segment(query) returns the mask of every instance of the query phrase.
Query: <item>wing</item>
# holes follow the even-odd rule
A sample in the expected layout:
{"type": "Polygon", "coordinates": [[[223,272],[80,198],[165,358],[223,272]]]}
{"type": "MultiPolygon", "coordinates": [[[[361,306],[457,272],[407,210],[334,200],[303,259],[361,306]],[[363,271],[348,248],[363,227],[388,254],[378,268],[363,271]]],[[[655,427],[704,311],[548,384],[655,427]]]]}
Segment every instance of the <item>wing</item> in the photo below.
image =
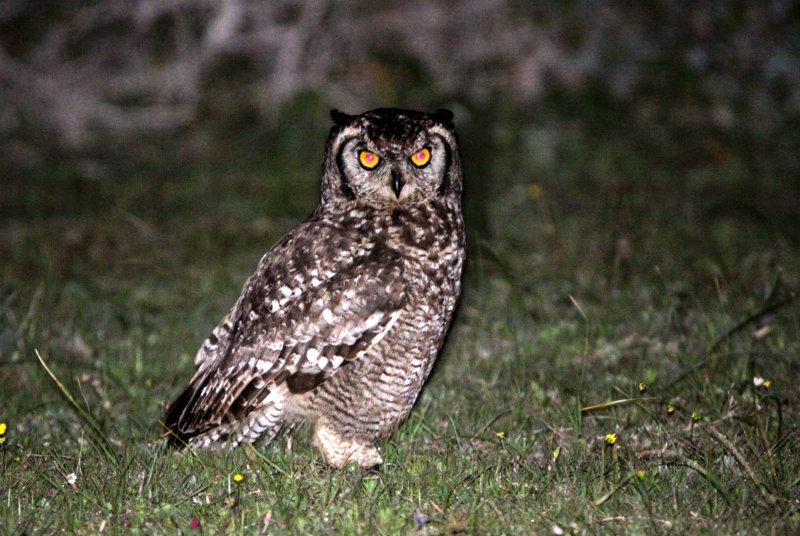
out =
{"type": "MultiPolygon", "coordinates": [[[[167,411],[165,423],[175,444],[219,429],[219,439],[223,440],[251,415],[266,413],[274,406],[273,422],[280,417],[283,396],[313,389],[381,340],[396,320],[405,302],[405,286],[401,260],[397,252],[349,237],[339,229],[307,223],[289,234],[262,259],[235,306],[202,346],[196,358],[199,367],[188,388],[167,411]]],[[[250,440],[274,423],[263,422],[252,431],[246,429],[243,434],[250,440]]]]}

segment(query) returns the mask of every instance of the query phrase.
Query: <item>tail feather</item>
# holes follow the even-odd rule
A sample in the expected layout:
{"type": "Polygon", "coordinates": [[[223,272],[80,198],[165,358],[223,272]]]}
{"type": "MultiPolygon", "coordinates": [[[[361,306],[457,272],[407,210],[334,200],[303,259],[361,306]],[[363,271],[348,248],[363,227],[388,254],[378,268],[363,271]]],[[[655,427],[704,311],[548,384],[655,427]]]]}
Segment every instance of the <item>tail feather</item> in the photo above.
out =
{"type": "Polygon", "coordinates": [[[167,436],[167,444],[172,447],[180,449],[187,445],[188,441],[197,434],[193,433],[188,433],[181,428],[181,418],[194,393],[194,388],[190,385],[167,409],[163,421],[164,431],[161,436],[167,436]]]}
{"type": "Polygon", "coordinates": [[[272,385],[268,388],[263,386],[245,391],[243,396],[234,398],[234,402],[223,412],[219,406],[215,406],[199,396],[204,390],[205,381],[188,386],[166,410],[162,422],[164,429],[162,436],[167,438],[167,445],[179,449],[187,446],[198,447],[207,447],[214,445],[232,447],[242,442],[253,442],[260,439],[270,442],[283,426],[284,400],[289,394],[289,387],[285,384],[278,386],[272,385]]]}

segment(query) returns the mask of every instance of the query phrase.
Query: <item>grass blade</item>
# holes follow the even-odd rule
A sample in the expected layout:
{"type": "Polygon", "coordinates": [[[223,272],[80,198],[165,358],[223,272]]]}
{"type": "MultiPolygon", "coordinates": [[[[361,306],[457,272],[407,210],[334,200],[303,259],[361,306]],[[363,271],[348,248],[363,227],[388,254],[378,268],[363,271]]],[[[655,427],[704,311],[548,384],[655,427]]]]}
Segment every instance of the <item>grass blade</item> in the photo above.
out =
{"type": "Polygon", "coordinates": [[[93,443],[103,454],[106,458],[116,466],[119,466],[119,459],[113,447],[106,436],[93,418],[75,399],[71,393],[47,365],[37,349],[34,351],[39,362],[44,369],[57,386],[62,394],[76,412],[80,418],[92,433],[93,443]]]}

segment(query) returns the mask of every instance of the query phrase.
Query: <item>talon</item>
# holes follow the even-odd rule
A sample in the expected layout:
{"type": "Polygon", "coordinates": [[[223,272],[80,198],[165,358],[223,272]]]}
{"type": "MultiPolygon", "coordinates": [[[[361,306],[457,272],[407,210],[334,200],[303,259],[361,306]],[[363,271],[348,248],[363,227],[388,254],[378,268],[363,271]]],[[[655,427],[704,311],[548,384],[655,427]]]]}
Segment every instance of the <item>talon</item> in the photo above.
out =
{"type": "Polygon", "coordinates": [[[325,460],[329,465],[341,469],[352,463],[356,463],[360,468],[368,470],[378,467],[384,462],[376,446],[365,440],[347,438],[330,429],[327,425],[318,422],[314,435],[314,442],[322,453],[325,460]]]}

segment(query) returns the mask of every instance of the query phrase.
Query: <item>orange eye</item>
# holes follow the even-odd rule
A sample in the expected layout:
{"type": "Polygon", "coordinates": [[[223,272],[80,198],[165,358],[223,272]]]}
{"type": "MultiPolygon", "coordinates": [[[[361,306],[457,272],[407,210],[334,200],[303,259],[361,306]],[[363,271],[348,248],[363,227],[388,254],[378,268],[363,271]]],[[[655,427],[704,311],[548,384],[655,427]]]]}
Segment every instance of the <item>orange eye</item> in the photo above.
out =
{"type": "Polygon", "coordinates": [[[429,163],[431,156],[430,150],[427,148],[422,148],[416,152],[411,156],[411,160],[414,165],[418,167],[422,167],[429,163]]]}
{"type": "Polygon", "coordinates": [[[371,151],[361,150],[358,155],[360,165],[364,168],[368,170],[374,169],[378,165],[380,161],[380,157],[374,153],[370,152],[371,151]]]}

